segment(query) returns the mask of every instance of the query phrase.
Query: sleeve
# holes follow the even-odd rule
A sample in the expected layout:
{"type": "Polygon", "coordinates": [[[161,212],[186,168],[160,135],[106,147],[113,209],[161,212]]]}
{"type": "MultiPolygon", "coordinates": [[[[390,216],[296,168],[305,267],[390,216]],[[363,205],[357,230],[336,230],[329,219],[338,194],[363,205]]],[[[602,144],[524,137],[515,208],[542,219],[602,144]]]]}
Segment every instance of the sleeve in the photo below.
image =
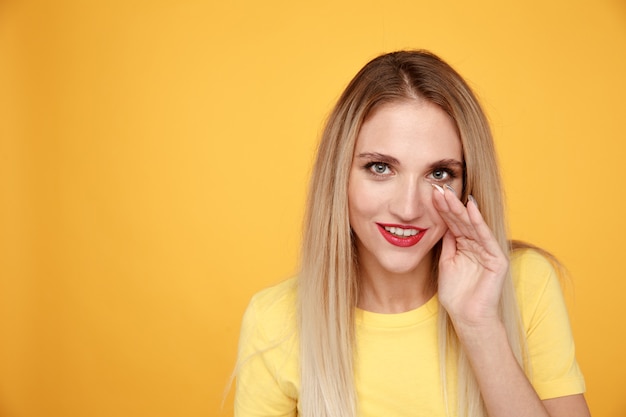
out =
{"type": "Polygon", "coordinates": [[[296,417],[296,401],[289,388],[289,384],[285,384],[278,372],[279,368],[275,364],[277,357],[280,353],[275,342],[269,340],[263,328],[264,321],[272,318],[260,317],[257,311],[257,307],[254,297],[244,315],[242,323],[239,344],[236,384],[235,405],[235,417],[296,417]]]}
{"type": "Polygon", "coordinates": [[[522,318],[526,327],[529,359],[531,364],[530,377],[531,381],[541,400],[582,393],[585,391],[585,382],[575,357],[575,348],[566,305],[557,273],[549,261],[537,252],[529,251],[522,258],[523,262],[518,266],[520,283],[522,288],[521,295],[522,318]]]}

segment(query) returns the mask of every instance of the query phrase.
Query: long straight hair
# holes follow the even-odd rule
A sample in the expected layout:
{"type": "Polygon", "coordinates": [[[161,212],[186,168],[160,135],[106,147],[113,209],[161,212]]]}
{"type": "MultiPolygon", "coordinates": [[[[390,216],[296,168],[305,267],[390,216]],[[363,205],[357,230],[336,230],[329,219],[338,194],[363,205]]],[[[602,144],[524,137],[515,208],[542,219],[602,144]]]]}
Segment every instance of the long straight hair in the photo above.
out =
{"type": "MultiPolygon", "coordinates": [[[[487,120],[472,90],[457,72],[438,57],[426,51],[400,51],[379,56],[364,66],[349,84],[329,116],[319,146],[312,174],[306,210],[298,287],[298,324],[299,328],[301,386],[299,409],[303,417],[356,417],[356,397],[354,375],[355,329],[354,313],[357,301],[357,257],[348,217],[348,179],[356,141],[363,121],[373,109],[384,103],[411,99],[426,100],[437,105],[447,113],[454,122],[462,145],[465,168],[462,201],[470,194],[475,198],[483,216],[505,253],[509,253],[502,186],[492,137],[487,120]]],[[[457,363],[457,403],[459,416],[486,417],[480,393],[468,361],[462,350],[445,309],[441,308],[438,318],[439,352],[447,411],[450,396],[446,365],[451,359],[457,363]]],[[[526,368],[528,364],[524,357],[525,346],[512,281],[508,275],[501,298],[500,311],[510,343],[520,364],[526,368]]],[[[435,250],[433,283],[436,287],[439,244],[435,250]]]]}

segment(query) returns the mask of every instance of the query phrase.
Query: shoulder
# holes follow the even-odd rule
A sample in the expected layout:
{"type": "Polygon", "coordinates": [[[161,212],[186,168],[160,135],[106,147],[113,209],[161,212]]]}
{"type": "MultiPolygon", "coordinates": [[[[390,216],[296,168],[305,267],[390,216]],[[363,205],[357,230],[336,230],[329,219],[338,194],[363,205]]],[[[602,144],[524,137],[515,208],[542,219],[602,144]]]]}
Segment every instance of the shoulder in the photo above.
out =
{"type": "Polygon", "coordinates": [[[535,292],[540,290],[551,283],[559,284],[559,274],[557,271],[557,265],[550,259],[538,251],[531,248],[525,248],[513,251],[510,256],[510,261],[511,273],[514,284],[517,289],[518,296],[523,295],[528,291],[535,292]],[[525,292],[520,295],[520,291],[525,292]]]}
{"type": "Polygon", "coordinates": [[[265,341],[266,343],[273,344],[292,335],[295,331],[296,327],[296,311],[297,283],[296,278],[291,278],[273,286],[261,290],[252,297],[244,315],[242,326],[242,331],[252,336],[256,339],[265,341]]]}
{"type": "Polygon", "coordinates": [[[242,322],[237,363],[237,379],[235,401],[235,415],[246,416],[295,416],[299,389],[299,348],[296,335],[296,279],[291,279],[260,291],[253,296],[247,308],[242,322]]]}
{"type": "Polygon", "coordinates": [[[535,249],[521,249],[513,252],[511,256],[511,273],[516,289],[517,299],[526,336],[531,381],[541,399],[553,398],[582,393],[585,389],[584,379],[576,361],[574,340],[571,331],[567,308],[561,286],[563,267],[535,249]]]}
{"type": "Polygon", "coordinates": [[[248,307],[254,309],[257,313],[269,318],[276,315],[283,316],[286,314],[290,314],[295,310],[297,287],[297,283],[296,278],[291,278],[257,292],[252,298],[248,307]]]}
{"type": "Polygon", "coordinates": [[[555,262],[538,251],[531,248],[514,250],[511,255],[511,274],[516,291],[517,300],[521,311],[522,319],[528,330],[551,309],[558,309],[567,312],[561,286],[561,278],[559,266],[555,262]]]}

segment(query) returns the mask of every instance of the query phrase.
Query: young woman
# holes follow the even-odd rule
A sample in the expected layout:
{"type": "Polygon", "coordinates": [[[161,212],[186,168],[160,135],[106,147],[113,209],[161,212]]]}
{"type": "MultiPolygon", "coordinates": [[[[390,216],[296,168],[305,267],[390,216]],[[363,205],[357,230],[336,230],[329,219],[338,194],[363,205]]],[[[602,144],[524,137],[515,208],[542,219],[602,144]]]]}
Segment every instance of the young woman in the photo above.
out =
{"type": "Polygon", "coordinates": [[[585,383],[576,362],[568,318],[555,270],[544,252],[508,243],[501,184],[492,137],[484,113],[467,84],[451,67],[437,57],[425,51],[400,51],[381,56],[368,63],[349,84],[330,116],[320,144],[312,176],[305,223],[300,274],[295,278],[256,294],[246,311],[241,330],[235,406],[235,416],[375,417],[386,416],[523,416],[580,417],[590,415],[583,395],[585,383]]]}

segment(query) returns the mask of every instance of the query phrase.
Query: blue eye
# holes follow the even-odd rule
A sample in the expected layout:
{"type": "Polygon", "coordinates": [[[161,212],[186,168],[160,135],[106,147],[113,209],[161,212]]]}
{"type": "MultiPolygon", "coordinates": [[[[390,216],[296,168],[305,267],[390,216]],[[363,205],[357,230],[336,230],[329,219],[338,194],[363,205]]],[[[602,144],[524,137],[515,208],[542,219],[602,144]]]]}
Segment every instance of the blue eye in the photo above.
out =
{"type": "Polygon", "coordinates": [[[386,175],[390,173],[390,169],[388,164],[380,162],[374,162],[367,164],[366,167],[369,171],[376,175],[386,175]]]}
{"type": "Polygon", "coordinates": [[[448,182],[457,178],[458,174],[454,169],[444,168],[437,168],[432,170],[428,176],[430,178],[435,181],[440,182],[448,182]]]}
{"type": "Polygon", "coordinates": [[[388,167],[387,168],[386,164],[379,163],[373,165],[372,168],[374,172],[380,174],[384,174],[388,167]]]}
{"type": "Polygon", "coordinates": [[[443,180],[447,179],[450,174],[445,170],[443,169],[437,169],[432,172],[432,177],[437,180],[443,180]]]}

